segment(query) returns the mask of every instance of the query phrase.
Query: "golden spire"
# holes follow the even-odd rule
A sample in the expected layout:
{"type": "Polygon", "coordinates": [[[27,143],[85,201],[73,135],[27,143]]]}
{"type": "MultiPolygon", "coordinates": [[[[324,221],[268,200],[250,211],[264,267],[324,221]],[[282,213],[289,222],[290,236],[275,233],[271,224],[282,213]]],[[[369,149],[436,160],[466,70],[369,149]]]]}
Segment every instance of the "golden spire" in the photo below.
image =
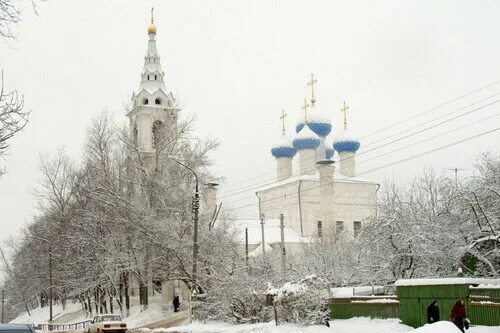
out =
{"type": "Polygon", "coordinates": [[[287,115],[284,110],[283,108],[282,110],[282,116],[281,114],[280,118],[282,122],[282,134],[285,135],[285,119],[287,116],[287,115]]]}
{"type": "Polygon", "coordinates": [[[311,73],[311,80],[306,84],[309,86],[311,86],[311,106],[313,106],[315,102],[314,91],[314,84],[318,82],[316,81],[318,80],[314,79],[314,74],[311,73]]]}
{"type": "Polygon", "coordinates": [[[148,34],[156,34],[157,30],[156,26],[154,24],[154,7],[152,7],[151,10],[151,21],[150,26],[149,24],[147,31],[148,29],[148,34]]]}
{"type": "Polygon", "coordinates": [[[343,107],[342,109],[341,107],[341,112],[343,112],[344,116],[344,129],[347,129],[347,112],[349,108],[348,104],[347,106],[345,101],[344,100],[343,107]]]}
{"type": "Polygon", "coordinates": [[[307,110],[310,105],[308,104],[307,103],[307,99],[304,99],[304,104],[301,109],[304,113],[304,123],[307,124],[307,110]]]}

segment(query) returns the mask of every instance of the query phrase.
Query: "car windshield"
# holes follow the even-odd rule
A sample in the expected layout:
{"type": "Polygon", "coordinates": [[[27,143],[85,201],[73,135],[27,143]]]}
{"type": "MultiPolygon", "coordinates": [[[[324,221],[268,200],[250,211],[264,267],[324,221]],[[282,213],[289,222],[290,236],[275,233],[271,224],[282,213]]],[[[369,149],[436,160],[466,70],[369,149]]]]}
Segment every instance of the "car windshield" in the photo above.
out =
{"type": "Polygon", "coordinates": [[[121,321],[121,317],[118,315],[106,315],[101,317],[101,321],[121,321]]]}

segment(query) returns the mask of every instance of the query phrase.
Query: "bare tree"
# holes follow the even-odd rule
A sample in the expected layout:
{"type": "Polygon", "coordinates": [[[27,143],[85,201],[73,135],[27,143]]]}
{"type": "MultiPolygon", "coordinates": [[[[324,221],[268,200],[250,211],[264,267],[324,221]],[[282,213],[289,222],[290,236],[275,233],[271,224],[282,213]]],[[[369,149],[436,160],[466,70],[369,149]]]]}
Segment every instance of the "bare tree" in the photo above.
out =
{"type": "MultiPolygon", "coordinates": [[[[24,103],[23,96],[19,94],[16,90],[9,91],[5,90],[3,69],[1,74],[0,97],[0,158],[4,157],[10,145],[10,140],[19,132],[24,129],[24,128],[28,122],[30,111],[23,111],[24,103]]],[[[0,177],[5,173],[5,169],[0,167],[0,177]]]]}

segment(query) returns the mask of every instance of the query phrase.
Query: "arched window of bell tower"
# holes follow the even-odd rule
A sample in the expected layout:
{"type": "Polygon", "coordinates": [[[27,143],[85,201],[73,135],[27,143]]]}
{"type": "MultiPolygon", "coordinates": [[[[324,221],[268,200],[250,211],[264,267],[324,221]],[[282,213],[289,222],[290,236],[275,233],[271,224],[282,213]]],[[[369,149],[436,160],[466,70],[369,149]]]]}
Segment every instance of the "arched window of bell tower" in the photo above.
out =
{"type": "Polygon", "coordinates": [[[144,98],[143,101],[143,105],[148,105],[149,101],[147,98],[144,98]]]}
{"type": "Polygon", "coordinates": [[[164,128],[163,124],[161,121],[157,120],[153,123],[152,130],[152,141],[153,139],[152,145],[154,149],[158,148],[160,144],[161,141],[164,128]]]}
{"type": "Polygon", "coordinates": [[[162,104],[161,103],[161,99],[160,98],[156,98],[155,100],[155,104],[158,105],[162,104]]]}
{"type": "Polygon", "coordinates": [[[157,75],[155,73],[154,79],[157,80],[157,75]]]}

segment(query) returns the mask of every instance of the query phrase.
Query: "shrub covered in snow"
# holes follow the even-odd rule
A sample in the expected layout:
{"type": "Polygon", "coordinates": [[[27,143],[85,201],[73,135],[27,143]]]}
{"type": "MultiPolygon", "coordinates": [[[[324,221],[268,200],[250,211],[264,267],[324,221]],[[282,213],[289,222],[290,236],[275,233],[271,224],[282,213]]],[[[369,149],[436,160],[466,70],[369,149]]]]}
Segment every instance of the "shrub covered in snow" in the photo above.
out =
{"type": "Polygon", "coordinates": [[[279,288],[270,287],[266,293],[274,296],[274,306],[276,306],[279,320],[291,323],[299,323],[308,325],[323,324],[329,317],[328,301],[329,295],[326,283],[314,275],[311,275],[297,282],[287,282],[279,288]]]}

